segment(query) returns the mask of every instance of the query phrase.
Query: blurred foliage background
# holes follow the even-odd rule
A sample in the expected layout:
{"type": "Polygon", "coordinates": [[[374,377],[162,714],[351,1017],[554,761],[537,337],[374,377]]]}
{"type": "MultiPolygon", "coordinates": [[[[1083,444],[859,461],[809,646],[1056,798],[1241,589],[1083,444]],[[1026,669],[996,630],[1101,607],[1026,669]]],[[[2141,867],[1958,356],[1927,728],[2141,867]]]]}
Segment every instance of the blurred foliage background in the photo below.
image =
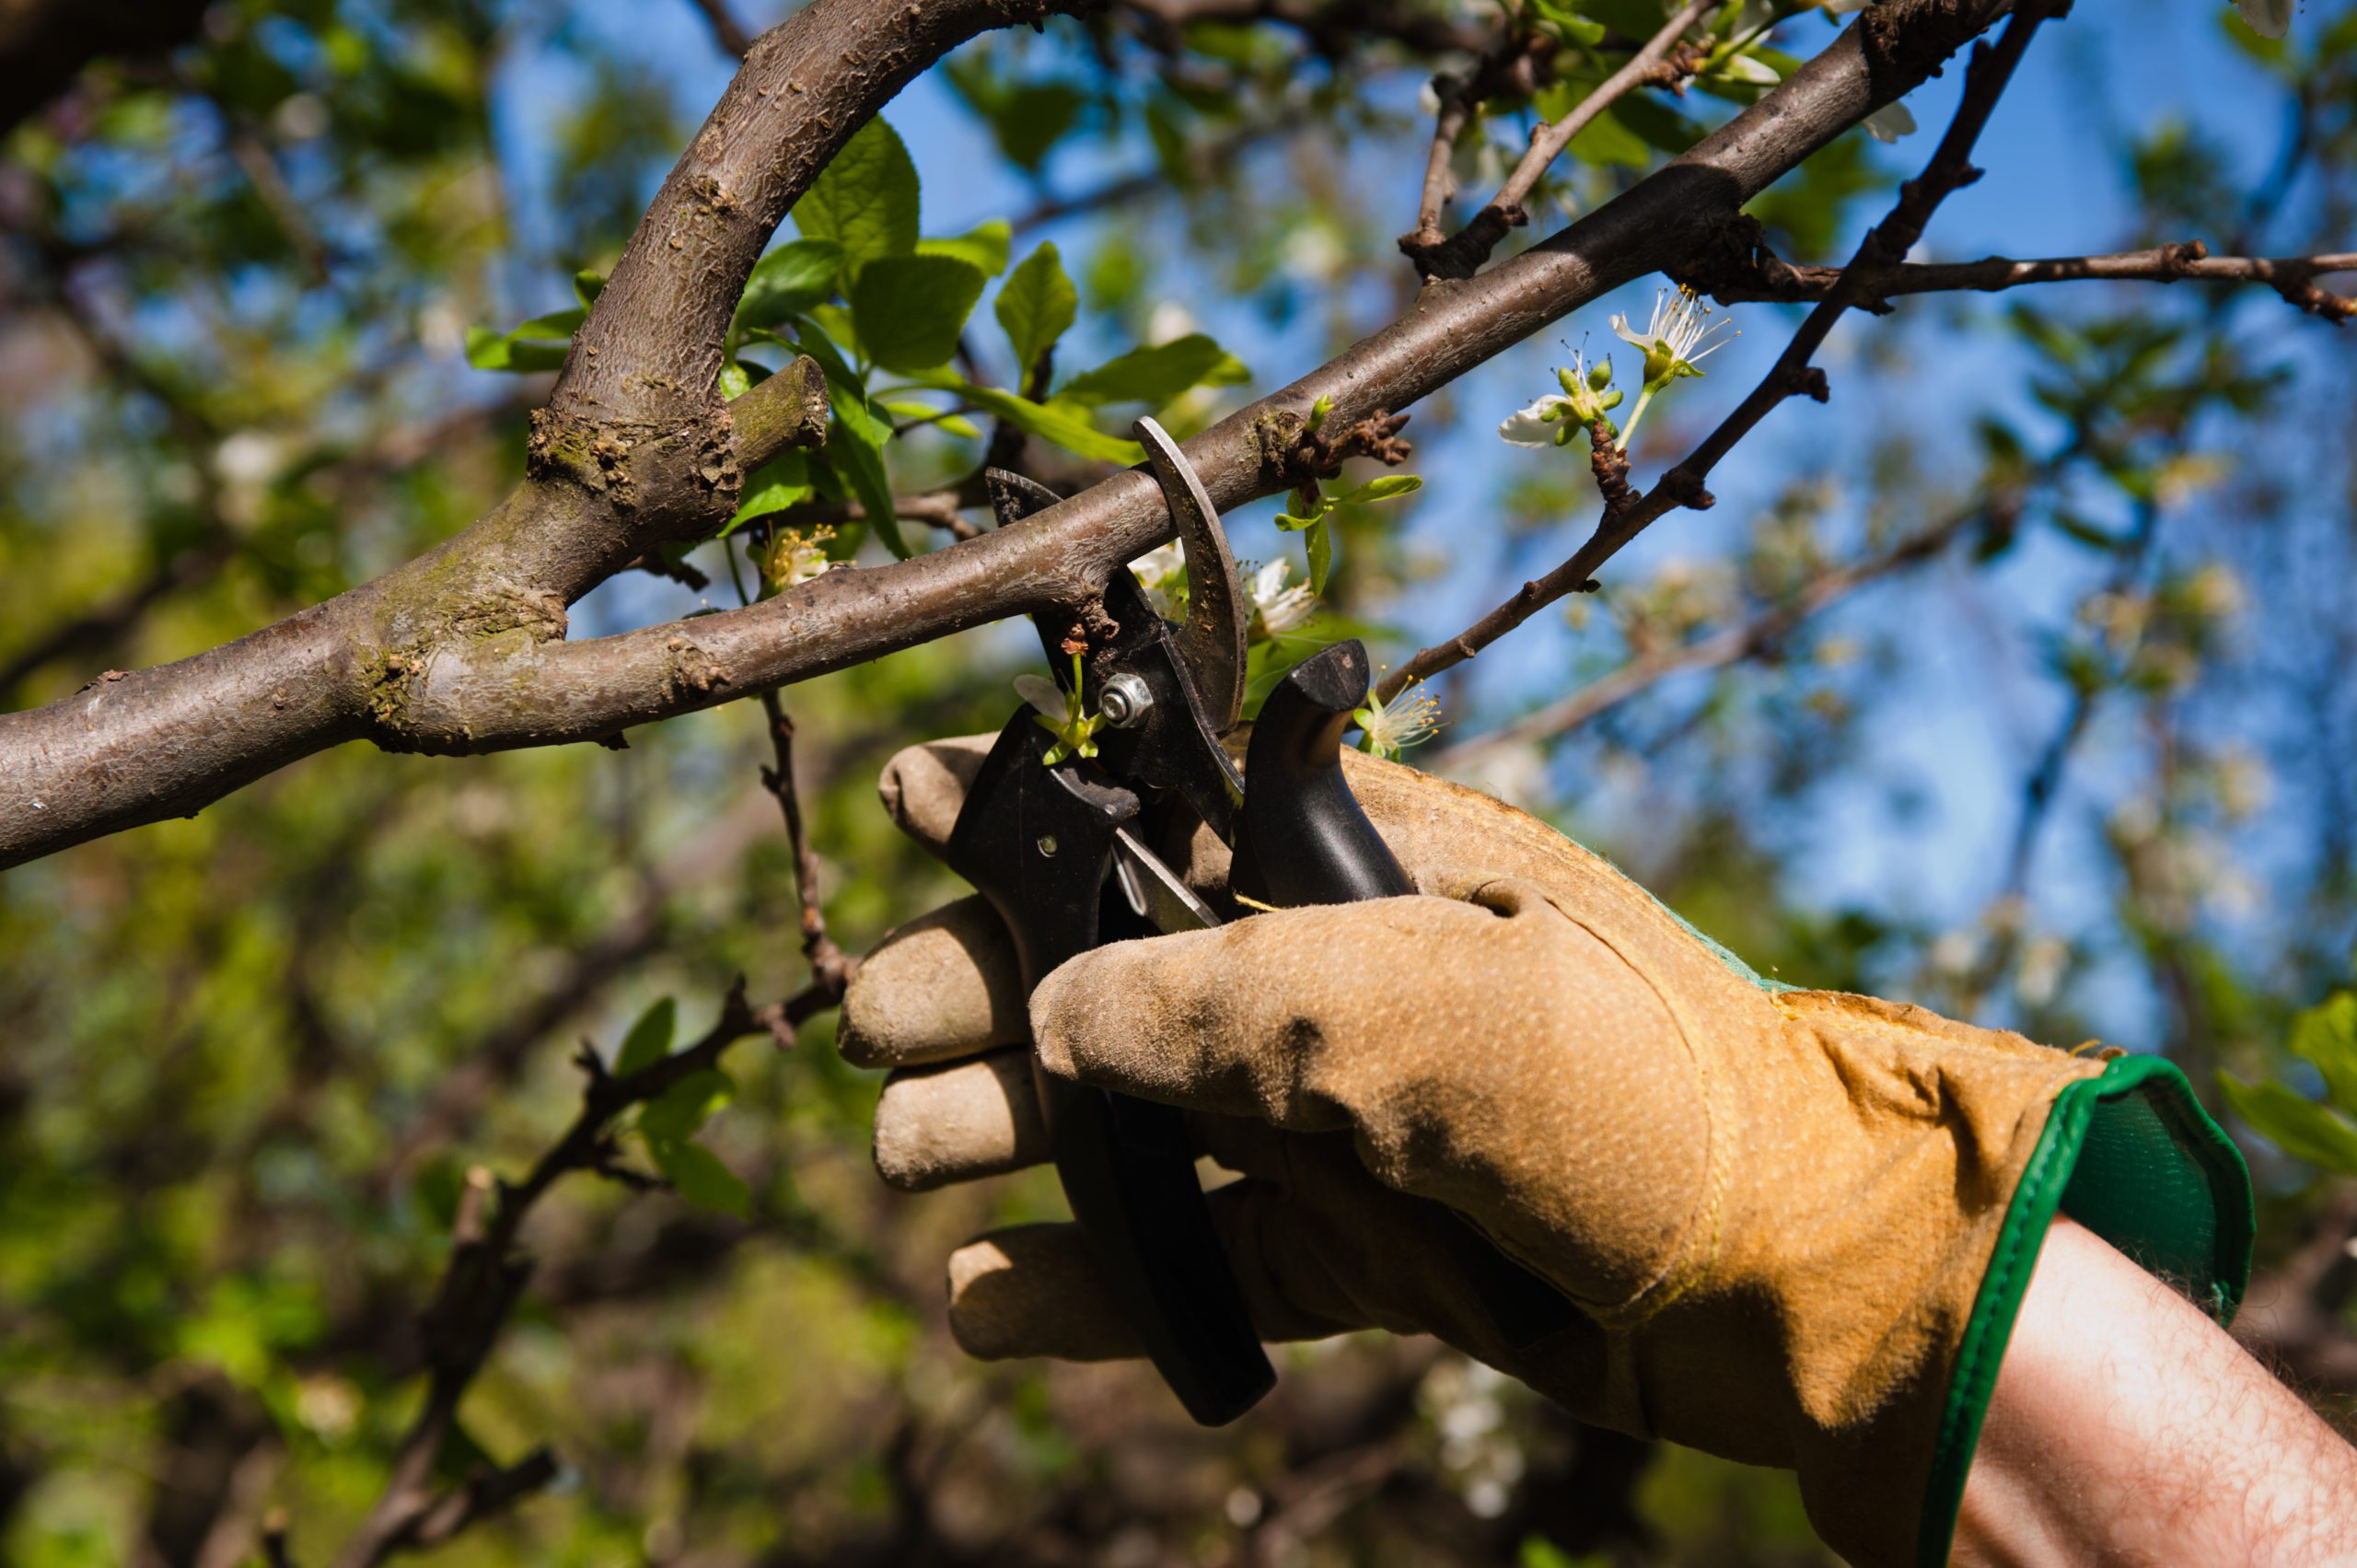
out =
{"type": "MultiPolygon", "coordinates": [[[[1445,686],[1445,727],[1409,758],[1504,794],[1608,854],[1767,973],[1908,998],[2064,1045],[2093,1038],[2176,1058],[2244,1135],[2262,1182],[2262,1270],[2242,1332],[2346,1431],[2357,1395],[2357,1004],[2346,1000],[2357,933],[2357,361],[2331,328],[2266,292],[2079,283],[1998,296],[1922,297],[1836,332],[1830,407],[1788,406],[1713,481],[1719,505],[1661,524],[1577,598],[1445,686]]],[[[451,762],[348,749],[294,766],[203,812],[25,865],[0,884],[0,1562],[223,1565],[257,1559],[270,1521],[296,1562],[331,1562],[376,1499],[423,1391],[420,1329],[472,1168],[519,1178],[580,1108],[579,1041],[609,1055],[663,997],[691,1039],[741,973],[762,1002],[806,980],[761,712],[742,703],[592,747],[451,762]]],[[[731,66],[710,6],[561,0],[223,0],[16,105],[0,173],[0,702],[32,706],[115,668],[189,655],[344,588],[452,533],[514,482],[544,374],[475,369],[468,342],[573,304],[572,273],[606,267],[731,66]]],[[[787,1049],[745,1040],[702,1142],[747,1188],[713,1204],[575,1175],[528,1216],[532,1279],[465,1404],[447,1477],[550,1446],[552,1484],[442,1550],[450,1563],[1795,1563],[1822,1562],[1785,1479],[1591,1431],[1430,1344],[1356,1339],[1286,1352],[1280,1393],[1232,1430],[1195,1431],[1138,1368],[970,1365],[942,1326],[940,1260],[977,1228],[1058,1210],[1051,1177],[896,1198],[867,1169],[872,1081],[839,1064],[825,1016],[787,1049]]],[[[1077,286],[1071,366],[1206,331],[1251,376],[1173,389],[1161,416],[1183,435],[1398,313],[1415,285],[1392,239],[1413,221],[1436,43],[1488,35],[1494,5],[1405,0],[1387,7],[1138,5],[969,45],[889,110],[923,179],[928,235],[1006,220],[1015,259],[1051,239],[1077,286]]],[[[2202,238],[2220,254],[2345,250],[2357,228],[2357,6],[2312,0],[2274,44],[2207,0],[2081,10],[2049,34],[1926,246],[1934,256],[2068,254],[2202,238]]],[[[1402,657],[1571,552],[1597,510],[1584,453],[1507,448],[1493,434],[1575,343],[1510,354],[1414,412],[1416,495],[1340,510],[1328,611],[1402,657]]],[[[1000,724],[1036,645],[998,627],[788,691],[830,928],[853,951],[956,889],[874,809],[872,778],[900,744],[1000,724]]],[[[1852,133],[1754,207],[1787,260],[1839,262],[1935,135],[1954,76],[1910,105],[1926,132],[1889,145],[1852,133]]],[[[1709,83],[1605,122],[1556,168],[1529,235],[1607,199],[1747,94],[1709,83]]],[[[1771,362],[1796,313],[1734,308],[1742,338],[1648,417],[1638,468],[1672,462],[1771,362]]],[[[606,586],[575,610],[577,636],[732,601],[748,539],[606,586]]],[[[917,424],[886,447],[893,488],[917,494],[970,471],[985,441],[917,424]]],[[[1535,111],[1507,106],[1456,149],[1469,197],[1493,187],[1535,111]]],[[[1233,523],[1243,552],[1302,562],[1264,504],[1233,523]]],[[[1562,9],[1627,29],[1666,7],[1619,0],[1562,9]]],[[[977,332],[969,372],[1019,382],[998,337],[977,332]]],[[[1592,355],[1611,308],[1643,314],[1651,285],[1582,314],[1592,355]]],[[[1833,35],[1811,12],[1773,41],[1803,57],[1833,35]]],[[[1060,482],[1103,469],[1035,449],[1060,482]]]]}

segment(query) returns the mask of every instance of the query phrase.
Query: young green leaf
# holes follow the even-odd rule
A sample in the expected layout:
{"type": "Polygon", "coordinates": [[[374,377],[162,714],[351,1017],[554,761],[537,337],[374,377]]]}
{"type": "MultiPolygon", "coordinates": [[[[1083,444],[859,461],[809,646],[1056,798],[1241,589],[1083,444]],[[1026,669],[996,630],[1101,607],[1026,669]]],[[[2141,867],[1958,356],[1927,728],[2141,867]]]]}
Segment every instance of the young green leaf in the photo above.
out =
{"type": "Polygon", "coordinates": [[[1135,349],[1072,379],[1055,392],[1059,400],[1092,406],[1115,402],[1140,402],[1157,409],[1198,384],[1228,385],[1249,379],[1247,368],[1205,334],[1195,333],[1158,345],[1135,349]]]}
{"type": "Polygon", "coordinates": [[[1137,443],[1104,434],[1093,424],[1086,410],[1058,399],[1043,404],[1000,389],[972,384],[955,372],[944,369],[928,372],[918,378],[926,385],[956,392],[962,400],[1019,429],[1084,457],[1126,465],[1144,461],[1144,448],[1137,443]]]}
{"type": "Polygon", "coordinates": [[[692,1142],[650,1138],[648,1145],[654,1163],[682,1198],[694,1204],[744,1218],[749,1214],[749,1191],[745,1182],[708,1150],[692,1142]]]}
{"type": "Polygon", "coordinates": [[[633,1025],[616,1056],[612,1071],[618,1076],[625,1076],[660,1061],[670,1052],[676,1027],[676,999],[667,995],[650,1005],[633,1025]]]}
{"type": "Polygon", "coordinates": [[[1334,548],[1331,515],[1321,510],[1320,514],[1308,528],[1305,539],[1309,572],[1309,585],[1313,594],[1323,595],[1333,566],[1334,548]]]}
{"type": "Polygon", "coordinates": [[[2343,1110],[2357,1118],[2357,994],[2342,992],[2295,1016],[2290,1037],[2290,1051],[2316,1066],[2325,1080],[2328,1099],[2343,1110]]]}
{"type": "Polygon", "coordinates": [[[800,232],[807,238],[832,241],[842,248],[843,272],[852,276],[874,259],[911,254],[918,240],[920,192],[917,172],[901,139],[881,117],[868,120],[833,158],[792,211],[800,232]]]}
{"type": "Polygon", "coordinates": [[[1056,246],[1044,241],[1014,271],[1001,289],[994,306],[996,317],[1008,337],[1022,374],[1026,377],[1076,319],[1077,290],[1062,268],[1056,246]]]}
{"type": "Polygon", "coordinates": [[[607,281],[605,274],[587,270],[581,270],[575,273],[573,283],[576,296],[585,309],[592,305],[607,281]]]}
{"type": "MultiPolygon", "coordinates": [[[[882,458],[882,447],[891,432],[888,415],[879,415],[868,401],[865,384],[814,319],[794,346],[819,362],[828,381],[832,423],[826,455],[827,463],[847,483],[866,515],[866,520],[897,557],[905,559],[911,553],[897,523],[890,486],[882,458]]],[[[813,463],[813,478],[817,479],[820,465],[813,463]]]]}
{"type": "Polygon", "coordinates": [[[1419,475],[1382,475],[1366,483],[1328,497],[1329,504],[1365,504],[1381,501],[1413,493],[1422,487],[1422,482],[1419,475]]]}
{"type": "Polygon", "coordinates": [[[749,373],[743,363],[732,360],[724,363],[716,386],[724,401],[733,401],[749,389],[752,384],[749,373]]]}
{"type": "Polygon", "coordinates": [[[987,276],[996,276],[1005,271],[1010,256],[1012,231],[1010,223],[1004,219],[990,219],[963,236],[919,240],[916,254],[953,256],[978,268],[987,276]]]}
{"type": "Polygon", "coordinates": [[[691,1138],[712,1114],[733,1099],[737,1086],[728,1074],[715,1068],[706,1068],[684,1075],[640,1110],[639,1126],[650,1141],[683,1141],[691,1138]]]}
{"type": "Polygon", "coordinates": [[[810,474],[809,453],[798,449],[783,454],[757,470],[745,484],[738,508],[719,534],[725,538],[747,520],[787,509],[810,499],[817,494],[810,474]]]}
{"type": "Polygon", "coordinates": [[[504,334],[479,326],[467,330],[465,354],[470,366],[478,369],[526,373],[561,368],[569,352],[571,337],[587,316],[585,308],[574,308],[527,320],[504,334]]]}
{"type": "Polygon", "coordinates": [[[2343,1174],[2357,1174],[2357,1125],[2281,1085],[2270,1082],[2248,1085],[2223,1072],[2218,1078],[2228,1104],[2245,1121],[2293,1157],[2343,1174]]]}
{"type": "Polygon", "coordinates": [[[791,316],[805,313],[834,292],[834,281],[843,263],[843,250],[832,240],[805,238],[774,248],[758,262],[749,279],[735,318],[738,329],[773,329],[791,316]]]}
{"type": "Polygon", "coordinates": [[[858,338],[875,365],[907,374],[944,365],[955,355],[959,334],[984,285],[985,274],[978,266],[954,256],[920,254],[878,258],[861,271],[851,290],[852,315],[858,338]]]}

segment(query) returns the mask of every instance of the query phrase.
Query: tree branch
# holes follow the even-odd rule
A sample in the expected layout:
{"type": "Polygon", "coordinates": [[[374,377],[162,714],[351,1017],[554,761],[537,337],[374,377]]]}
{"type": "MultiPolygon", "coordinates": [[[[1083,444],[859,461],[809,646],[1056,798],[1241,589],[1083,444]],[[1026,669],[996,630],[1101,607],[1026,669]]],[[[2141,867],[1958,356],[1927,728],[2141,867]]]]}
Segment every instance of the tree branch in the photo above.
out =
{"type": "Polygon", "coordinates": [[[741,59],[747,55],[752,46],[752,39],[737,18],[726,0],[690,0],[695,8],[703,16],[718,46],[732,57],[741,59]]]}
{"type": "MultiPolygon", "coordinates": [[[[1803,390],[1822,402],[1829,396],[1823,373],[1808,363],[1840,317],[1864,296],[1864,270],[1897,262],[1915,243],[1942,199],[1980,177],[1968,161],[1969,152],[2038,26],[2067,1],[2025,0],[1996,45],[1976,44],[1957,113],[1922,176],[1907,183],[1891,213],[1865,237],[1841,283],[1808,317],[1766,377],[1699,447],[1641,497],[1612,494],[1596,529],[1570,559],[1543,576],[1525,583],[1516,594],[1455,637],[1422,650],[1378,684],[1378,696],[1387,703],[1409,686],[1472,657],[1568,592],[1593,590],[1593,572],[1659,517],[1678,507],[1707,508],[1713,501],[1703,482],[1716,464],[1776,406],[1803,390]]],[[[1889,14],[1885,7],[1866,13],[1866,24],[1889,14]]],[[[1772,101],[1771,92],[1755,109],[1772,101]]]]}
{"type": "MultiPolygon", "coordinates": [[[[1994,292],[2029,285],[2082,280],[2264,284],[2304,310],[2337,323],[2357,313],[2357,301],[2316,287],[2316,277],[2357,270],[2357,251],[2281,258],[2212,257],[2199,239],[2111,254],[2022,260],[1995,256],[1956,263],[1897,263],[1864,279],[1860,308],[1880,310],[1898,296],[1952,291],[1994,292]]],[[[1789,264],[1764,253],[1741,266],[1728,269],[1705,268],[1680,274],[1679,280],[1724,303],[1764,301],[1794,302],[1828,299],[1851,268],[1789,264]]]]}
{"type": "Polygon", "coordinates": [[[454,1230],[456,1245],[432,1302],[419,1320],[430,1370],[426,1402],[404,1436],[380,1498],[336,1559],[337,1568],[373,1568],[397,1553],[440,1543],[475,1521],[503,1511],[546,1484],[557,1473],[553,1456],[542,1447],[515,1465],[478,1472],[453,1489],[435,1491],[430,1484],[467,1391],[497,1342],[530,1273],[530,1263],[516,1252],[522,1224],[532,1208],[560,1179],[575,1171],[618,1172],[610,1123],[625,1110],[652,1100],[688,1074],[714,1066],[728,1046],[749,1033],[780,1030],[789,1004],[754,1010],[746,1004],[741,978],[726,994],[719,1019],[695,1042],[625,1076],[614,1077],[586,1044],[577,1060],[586,1077],[581,1109],[565,1134],[540,1158],[521,1183],[498,1182],[480,1166],[469,1173],[454,1230]]]}
{"type": "MultiPolygon", "coordinates": [[[[984,621],[1089,600],[1113,568],[1169,538],[1168,516],[1150,478],[1131,470],[1013,528],[888,566],[832,572],[759,605],[589,642],[562,642],[563,603],[597,575],[644,553],[657,519],[693,512],[708,528],[728,496],[701,477],[702,509],[656,505],[656,470],[636,467],[642,446],[599,456],[592,443],[570,448],[587,466],[573,480],[536,479],[456,540],[381,580],[232,645],[0,720],[0,866],[203,805],[297,757],[363,736],[387,748],[463,754],[589,738],[844,668],[984,621]]],[[[1912,88],[2003,10],[2003,0],[1887,0],[1716,133],[1612,203],[1473,279],[1429,284],[1402,319],[1187,443],[1213,502],[1228,508],[1285,486],[1268,458],[1323,395],[1343,425],[1411,404],[1613,287],[1685,259],[1718,240],[1742,203],[1864,116],[1912,88]]],[[[684,216],[697,238],[670,252],[658,203],[598,301],[535,439],[535,468],[546,476],[564,419],[591,409],[617,434],[632,420],[689,415],[681,389],[716,347],[731,305],[702,274],[681,283],[677,268],[702,263],[739,283],[760,246],[744,217],[749,185],[730,215],[684,216]],[[702,306],[651,301],[646,318],[659,348],[641,363],[621,327],[631,301],[674,284],[702,306]]],[[[842,39],[846,16],[874,16],[876,0],[819,0],[764,38],[666,190],[693,189],[716,166],[735,171],[747,157],[714,148],[733,131],[801,171],[814,169],[807,146],[775,145],[796,129],[832,146],[908,63],[907,51],[842,39]],[[829,40],[858,56],[853,92],[813,68],[801,98],[821,99],[828,123],[813,126],[814,106],[763,110],[765,84],[829,40]]],[[[958,0],[875,28],[946,48],[949,17],[974,29],[1040,7],[958,0]]],[[[761,213],[782,212],[786,185],[772,168],[759,175],[761,213]]]]}

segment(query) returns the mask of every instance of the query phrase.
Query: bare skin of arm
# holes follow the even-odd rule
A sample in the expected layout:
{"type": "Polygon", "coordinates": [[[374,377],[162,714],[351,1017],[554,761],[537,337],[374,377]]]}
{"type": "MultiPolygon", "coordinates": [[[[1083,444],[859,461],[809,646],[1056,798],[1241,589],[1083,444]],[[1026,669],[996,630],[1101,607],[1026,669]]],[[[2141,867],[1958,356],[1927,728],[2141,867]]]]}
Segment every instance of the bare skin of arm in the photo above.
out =
{"type": "Polygon", "coordinates": [[[2289,1565],[2357,1562],[2357,1451],[2198,1309],[2087,1230],[2059,1218],[2046,1241],[1998,1381],[1963,1503],[1953,1562],[1969,1568],[2055,1564],[2289,1565]]]}

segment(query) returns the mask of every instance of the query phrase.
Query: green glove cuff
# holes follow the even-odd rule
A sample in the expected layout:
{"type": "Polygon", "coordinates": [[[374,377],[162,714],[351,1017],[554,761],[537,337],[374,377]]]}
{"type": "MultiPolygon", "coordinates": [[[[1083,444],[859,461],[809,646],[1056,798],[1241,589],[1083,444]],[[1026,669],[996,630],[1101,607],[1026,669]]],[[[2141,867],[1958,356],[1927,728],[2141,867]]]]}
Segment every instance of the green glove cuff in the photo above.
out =
{"type": "Polygon", "coordinates": [[[2200,1104],[2179,1070],[2154,1057],[2119,1057],[2100,1076],[2072,1083],[2059,1094],[2007,1214],[1966,1330],[1943,1417],[1921,1518],[1918,1562],[1924,1568],[1945,1564],[1966,1481],[1997,1375],[2044,1238],[2058,1209],[2161,1278],[2182,1289],[2223,1325],[2231,1321],[2247,1281],[2255,1228],[2249,1175],[2238,1151],[2200,1104]]]}

